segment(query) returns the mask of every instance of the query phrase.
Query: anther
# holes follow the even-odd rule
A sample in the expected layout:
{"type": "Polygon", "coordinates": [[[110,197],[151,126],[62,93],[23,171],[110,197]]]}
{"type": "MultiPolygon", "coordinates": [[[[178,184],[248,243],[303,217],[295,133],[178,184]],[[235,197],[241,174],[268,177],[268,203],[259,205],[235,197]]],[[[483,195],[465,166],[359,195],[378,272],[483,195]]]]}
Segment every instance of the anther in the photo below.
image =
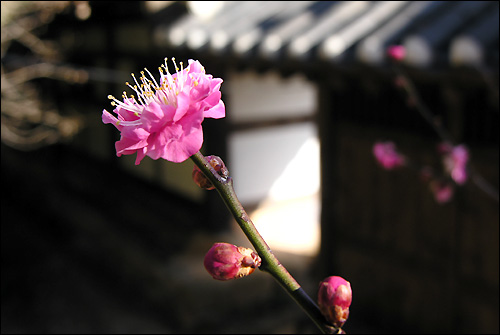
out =
{"type": "Polygon", "coordinates": [[[175,59],[176,58],[172,57],[172,61],[174,64],[174,66],[177,72],[179,71],[179,69],[175,61],[175,59]]]}

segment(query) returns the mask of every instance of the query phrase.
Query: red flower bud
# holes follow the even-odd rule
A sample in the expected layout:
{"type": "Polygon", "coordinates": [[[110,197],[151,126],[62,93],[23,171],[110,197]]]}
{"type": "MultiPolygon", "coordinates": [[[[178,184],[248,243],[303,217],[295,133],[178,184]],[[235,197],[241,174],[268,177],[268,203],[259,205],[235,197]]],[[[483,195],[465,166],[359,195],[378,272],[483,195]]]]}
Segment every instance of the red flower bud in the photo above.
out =
{"type": "MultiPolygon", "coordinates": [[[[215,189],[212,183],[196,165],[195,165],[192,173],[192,177],[196,184],[202,189],[211,190],[215,189]]],[[[221,177],[227,178],[229,174],[228,170],[220,157],[211,155],[204,157],[208,160],[210,164],[221,177]]]]}
{"type": "Polygon", "coordinates": [[[255,269],[261,265],[261,258],[253,250],[244,247],[240,247],[227,243],[215,243],[207,253],[204,260],[204,265],[209,274],[215,279],[223,281],[246,276],[254,272],[255,269]]]}
{"type": "Polygon", "coordinates": [[[350,283],[341,277],[337,276],[331,276],[326,278],[320,283],[318,295],[318,304],[321,312],[330,323],[339,328],[343,326],[347,319],[349,314],[349,309],[352,299],[352,292],[350,283]]]}

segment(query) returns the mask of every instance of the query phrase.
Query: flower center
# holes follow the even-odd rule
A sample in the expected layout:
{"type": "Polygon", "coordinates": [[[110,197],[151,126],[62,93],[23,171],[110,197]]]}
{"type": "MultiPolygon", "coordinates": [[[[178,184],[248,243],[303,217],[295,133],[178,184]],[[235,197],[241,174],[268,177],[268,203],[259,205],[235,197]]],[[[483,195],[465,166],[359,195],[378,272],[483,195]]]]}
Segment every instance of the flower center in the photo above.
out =
{"type": "MultiPolygon", "coordinates": [[[[146,67],[144,69],[150,77],[146,77],[145,72],[141,71],[141,75],[138,81],[133,73],[131,75],[133,78],[135,85],[132,85],[128,82],[124,83],[134,91],[136,95],[127,96],[125,90],[122,95],[123,101],[120,101],[111,95],[107,95],[109,99],[112,100],[111,105],[115,107],[119,106],[127,110],[132,112],[135,116],[140,118],[142,112],[150,103],[155,102],[159,104],[170,105],[177,107],[177,97],[190,78],[189,84],[196,87],[198,83],[189,73],[189,67],[184,70],[182,61],[179,63],[181,67],[180,70],[173,57],[172,60],[176,71],[173,75],[168,71],[167,58],[165,58],[165,63],[161,65],[158,69],[160,73],[160,85],[146,67]]],[[[123,121],[119,121],[119,123],[123,124],[123,121]]]]}

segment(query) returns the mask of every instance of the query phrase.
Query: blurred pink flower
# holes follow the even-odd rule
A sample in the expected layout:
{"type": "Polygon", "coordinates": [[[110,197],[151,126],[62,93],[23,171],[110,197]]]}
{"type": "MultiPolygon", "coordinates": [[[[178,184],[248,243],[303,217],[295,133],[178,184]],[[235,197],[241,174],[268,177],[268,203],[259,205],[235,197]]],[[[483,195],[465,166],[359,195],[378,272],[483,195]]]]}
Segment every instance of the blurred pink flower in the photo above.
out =
{"type": "Polygon", "coordinates": [[[387,48],[387,55],[392,59],[396,61],[401,61],[405,58],[406,54],[406,50],[404,46],[400,45],[394,45],[387,48]]]}
{"type": "Polygon", "coordinates": [[[174,59],[172,59],[176,68],[176,73],[170,74],[167,67],[167,58],[160,69],[160,81],[159,85],[147,69],[148,78],[141,70],[140,84],[133,75],[135,86],[126,83],[137,95],[128,97],[124,91],[122,102],[110,95],[116,116],[103,109],[102,120],[104,124],[111,123],[121,132],[121,138],[115,145],[117,156],[126,155],[137,153],[135,164],[138,165],[146,155],[154,159],[162,158],[174,162],[182,162],[200,150],[203,142],[203,133],[201,124],[205,118],[221,118],[225,116],[225,107],[221,97],[220,87],[222,79],[205,74],[205,70],[199,62],[190,59],[187,68],[178,69],[174,59]]]}
{"type": "Polygon", "coordinates": [[[338,327],[342,327],[349,315],[349,308],[352,301],[352,292],[350,283],[343,278],[338,276],[331,276],[324,279],[319,285],[318,298],[318,305],[321,312],[329,322],[338,327]]]}
{"type": "Polygon", "coordinates": [[[454,192],[454,189],[452,184],[440,181],[434,180],[435,181],[431,181],[430,186],[432,192],[433,192],[435,200],[439,203],[442,204],[449,202],[453,196],[454,192]]]}
{"type": "Polygon", "coordinates": [[[465,183],[468,178],[467,169],[467,165],[469,158],[469,153],[466,147],[463,145],[452,146],[451,144],[447,143],[442,143],[438,146],[438,150],[443,156],[443,161],[444,167],[446,171],[457,184],[461,185],[465,183]]]}
{"type": "Polygon", "coordinates": [[[396,147],[394,143],[389,141],[387,142],[376,142],[373,147],[373,153],[375,157],[381,166],[388,170],[389,170],[405,165],[405,157],[396,151],[396,147]]]}

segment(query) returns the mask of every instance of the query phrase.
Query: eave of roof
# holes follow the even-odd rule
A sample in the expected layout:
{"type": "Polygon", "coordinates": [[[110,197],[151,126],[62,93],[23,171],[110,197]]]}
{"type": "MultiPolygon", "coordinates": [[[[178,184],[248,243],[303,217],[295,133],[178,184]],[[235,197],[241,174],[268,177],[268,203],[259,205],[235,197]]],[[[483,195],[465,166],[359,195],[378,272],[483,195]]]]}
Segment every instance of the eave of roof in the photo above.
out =
{"type": "Polygon", "coordinates": [[[158,45],[214,55],[218,57],[233,57],[237,59],[252,59],[267,62],[292,62],[297,64],[318,61],[340,65],[354,62],[376,67],[383,66],[387,63],[385,55],[388,45],[403,44],[407,50],[406,65],[420,69],[430,69],[466,66],[498,69],[499,3],[487,1],[297,1],[290,2],[276,1],[259,2],[246,1],[224,2],[224,7],[210,19],[203,20],[190,12],[172,23],[157,25],[155,34],[158,45]]]}

